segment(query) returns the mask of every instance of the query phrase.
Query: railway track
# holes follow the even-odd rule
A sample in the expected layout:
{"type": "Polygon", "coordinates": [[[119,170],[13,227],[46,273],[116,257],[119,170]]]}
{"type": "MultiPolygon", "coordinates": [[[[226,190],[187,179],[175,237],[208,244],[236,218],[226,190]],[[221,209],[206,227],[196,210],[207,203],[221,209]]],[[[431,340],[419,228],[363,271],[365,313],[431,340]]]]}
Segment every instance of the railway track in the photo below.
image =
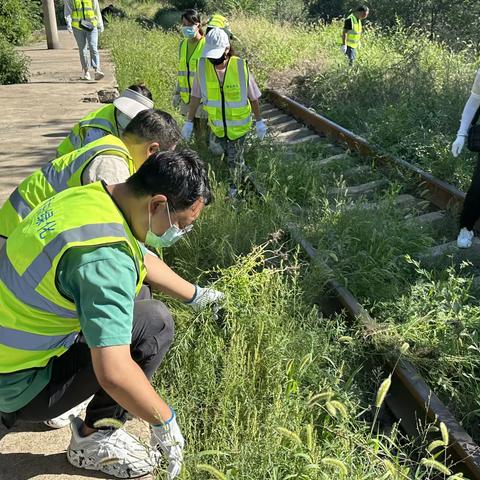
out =
{"type": "MultiPolygon", "coordinates": [[[[428,200],[430,207],[428,212],[419,215],[414,219],[421,225],[433,225],[444,218],[448,211],[460,208],[465,196],[462,191],[413,165],[378,149],[359,136],[274,90],[267,90],[263,112],[273,136],[277,141],[289,146],[317,142],[332,148],[332,154],[316,163],[320,167],[343,161],[353,153],[365,158],[373,160],[375,164],[403,172],[415,181],[423,191],[422,200],[428,200]]],[[[406,433],[414,436],[418,434],[419,418],[434,423],[444,422],[448,429],[450,437],[450,444],[447,451],[455,472],[461,472],[471,479],[480,479],[480,448],[429,386],[411,363],[404,360],[397,362],[386,357],[386,369],[393,370],[392,383],[386,402],[388,408],[406,433]]],[[[327,285],[337,309],[345,312],[351,321],[360,321],[366,325],[374,323],[369,313],[349,290],[337,280],[331,278],[327,285]]],[[[476,241],[470,250],[460,252],[453,241],[433,246],[422,259],[427,263],[436,261],[450,253],[457,262],[470,258],[480,259],[480,241],[476,241]]],[[[348,186],[335,192],[363,202],[369,193],[385,187],[386,182],[384,177],[361,184],[348,186]]],[[[298,242],[312,261],[317,257],[316,248],[307,240],[298,226],[291,223],[288,227],[292,239],[298,242]]],[[[419,200],[408,194],[401,194],[394,200],[399,206],[419,200]]]]}

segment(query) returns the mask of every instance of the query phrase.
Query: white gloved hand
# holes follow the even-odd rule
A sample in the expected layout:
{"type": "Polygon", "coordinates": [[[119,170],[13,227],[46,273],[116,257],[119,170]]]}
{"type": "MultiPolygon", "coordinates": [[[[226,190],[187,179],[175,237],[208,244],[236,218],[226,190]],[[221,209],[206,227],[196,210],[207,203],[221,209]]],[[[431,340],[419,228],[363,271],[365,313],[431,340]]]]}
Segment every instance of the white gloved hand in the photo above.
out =
{"type": "Polygon", "coordinates": [[[192,134],[194,125],[192,121],[187,121],[184,125],[182,129],[182,136],[185,140],[189,141],[192,134]]]}
{"type": "Polygon", "coordinates": [[[464,146],[466,137],[463,135],[457,135],[456,139],[453,143],[451,149],[452,153],[454,157],[458,157],[460,154],[464,146]]]}
{"type": "Polygon", "coordinates": [[[180,94],[176,93],[173,97],[172,100],[172,104],[175,108],[179,106],[180,104],[180,94]]]}
{"type": "Polygon", "coordinates": [[[341,45],[341,49],[342,53],[346,54],[347,50],[347,45],[341,45]]]}
{"type": "Polygon", "coordinates": [[[102,25],[103,26],[99,26],[98,29],[99,33],[103,33],[104,31],[104,26],[102,25]]]}
{"type": "Polygon", "coordinates": [[[203,288],[197,285],[195,287],[195,293],[193,299],[185,303],[190,306],[191,306],[193,310],[198,312],[206,307],[211,304],[217,304],[221,302],[224,298],[224,294],[221,292],[211,288],[203,288]]]}
{"type": "Polygon", "coordinates": [[[257,137],[261,140],[264,138],[267,132],[267,127],[264,121],[265,120],[260,120],[256,121],[256,129],[257,137]]]}
{"type": "Polygon", "coordinates": [[[163,424],[154,426],[151,427],[151,445],[162,453],[168,459],[168,480],[171,480],[178,476],[181,470],[183,461],[183,452],[185,441],[176,420],[176,415],[172,408],[172,418],[167,422],[163,424]]]}
{"type": "Polygon", "coordinates": [[[66,27],[69,33],[73,33],[73,29],[71,23],[72,22],[67,22],[67,23],[66,27]]]}

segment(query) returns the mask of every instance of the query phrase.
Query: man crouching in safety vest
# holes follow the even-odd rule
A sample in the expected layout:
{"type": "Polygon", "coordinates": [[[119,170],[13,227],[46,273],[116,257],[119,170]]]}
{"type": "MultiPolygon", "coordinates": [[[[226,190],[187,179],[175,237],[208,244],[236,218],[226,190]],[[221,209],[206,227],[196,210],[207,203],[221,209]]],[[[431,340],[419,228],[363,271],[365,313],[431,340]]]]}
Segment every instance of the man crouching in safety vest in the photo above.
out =
{"type": "MultiPolygon", "coordinates": [[[[213,299],[204,293],[208,290],[196,287],[163,268],[156,256],[145,255],[139,241],[154,248],[170,246],[188,232],[211,197],[208,178],[203,163],[193,151],[154,153],[127,182],[109,186],[101,182],[66,190],[39,204],[12,233],[0,253],[0,420],[9,428],[18,420],[38,422],[58,415],[93,395],[86,412],[85,421],[72,417],[72,435],[66,458],[75,466],[99,471],[121,478],[134,478],[151,473],[159,464],[162,452],[168,462],[169,479],[176,477],[181,469],[184,441],[173,410],[156,392],[149,382],[173,341],[173,320],[164,303],[151,299],[143,286],[144,279],[154,288],[191,304],[198,309],[213,299]],[[150,423],[152,448],[148,448],[122,429],[102,429],[99,421],[106,418],[124,422],[128,412],[150,423]]],[[[217,300],[223,294],[213,291],[217,300]]]]}

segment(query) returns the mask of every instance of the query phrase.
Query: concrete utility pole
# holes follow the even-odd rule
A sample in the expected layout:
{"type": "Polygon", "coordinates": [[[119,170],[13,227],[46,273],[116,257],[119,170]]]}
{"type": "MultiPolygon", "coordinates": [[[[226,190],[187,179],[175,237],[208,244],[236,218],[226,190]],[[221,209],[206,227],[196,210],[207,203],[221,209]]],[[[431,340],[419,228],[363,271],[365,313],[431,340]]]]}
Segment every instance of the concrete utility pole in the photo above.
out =
{"type": "Polygon", "coordinates": [[[56,21],[55,9],[54,0],[42,0],[43,11],[44,17],[44,24],[46,33],[48,49],[59,49],[60,46],[56,21]]]}

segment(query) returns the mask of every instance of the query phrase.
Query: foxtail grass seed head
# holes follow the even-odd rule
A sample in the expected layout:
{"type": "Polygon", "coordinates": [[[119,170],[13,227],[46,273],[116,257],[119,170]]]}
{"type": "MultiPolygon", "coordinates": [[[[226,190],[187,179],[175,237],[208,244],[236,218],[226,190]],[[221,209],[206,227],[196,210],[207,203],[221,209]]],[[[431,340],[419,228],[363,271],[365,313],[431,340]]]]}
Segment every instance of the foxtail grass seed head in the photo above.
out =
{"type": "Polygon", "coordinates": [[[397,475],[397,471],[394,465],[390,460],[386,459],[384,459],[383,462],[386,470],[390,477],[396,479],[397,475]]]}
{"type": "Polygon", "coordinates": [[[445,475],[451,475],[452,473],[446,466],[436,460],[435,461],[432,457],[431,459],[424,458],[421,460],[421,464],[426,467],[437,471],[444,474],[445,475]]]}
{"type": "Polygon", "coordinates": [[[329,403],[340,413],[343,418],[347,418],[348,417],[348,413],[347,409],[344,404],[336,400],[331,400],[329,403]]]}
{"type": "Polygon", "coordinates": [[[442,437],[443,442],[445,446],[447,446],[449,442],[449,435],[448,430],[444,422],[440,422],[440,429],[442,437]]]}
{"type": "Polygon", "coordinates": [[[314,447],[314,428],[313,424],[307,424],[306,427],[306,441],[307,447],[309,451],[312,451],[314,447]]]}
{"type": "Polygon", "coordinates": [[[121,429],[124,426],[122,422],[116,419],[110,418],[106,418],[99,420],[94,423],[94,428],[102,428],[109,427],[117,429],[121,429]]]}
{"type": "Polygon", "coordinates": [[[277,431],[283,436],[289,439],[293,442],[297,444],[299,446],[303,446],[303,443],[298,434],[287,429],[283,427],[277,427],[277,431]]]}
{"type": "Polygon", "coordinates": [[[440,447],[445,447],[445,444],[443,440],[435,440],[428,445],[427,450],[430,454],[431,453],[435,450],[440,447]]]}
{"type": "Polygon", "coordinates": [[[348,469],[346,465],[341,461],[335,458],[330,457],[326,457],[322,459],[321,458],[321,463],[337,468],[345,477],[348,473],[348,469]]]}
{"type": "Polygon", "coordinates": [[[401,347],[400,350],[402,354],[404,354],[408,351],[410,347],[409,343],[405,342],[404,342],[401,347]]]}
{"type": "Polygon", "coordinates": [[[328,401],[333,396],[333,392],[329,391],[325,391],[314,395],[311,397],[308,403],[309,406],[313,406],[318,403],[316,402],[328,401]]]}
{"type": "Polygon", "coordinates": [[[197,470],[204,471],[208,473],[218,480],[227,480],[227,476],[223,473],[214,467],[210,465],[206,464],[197,464],[196,466],[197,470]]]}
{"type": "Polygon", "coordinates": [[[107,458],[103,459],[99,462],[101,466],[112,465],[120,462],[120,459],[115,457],[111,457],[113,458],[107,458]]]}
{"type": "Polygon", "coordinates": [[[377,407],[375,408],[380,408],[383,403],[391,385],[391,375],[389,375],[382,383],[377,393],[375,406],[377,407]]]}

